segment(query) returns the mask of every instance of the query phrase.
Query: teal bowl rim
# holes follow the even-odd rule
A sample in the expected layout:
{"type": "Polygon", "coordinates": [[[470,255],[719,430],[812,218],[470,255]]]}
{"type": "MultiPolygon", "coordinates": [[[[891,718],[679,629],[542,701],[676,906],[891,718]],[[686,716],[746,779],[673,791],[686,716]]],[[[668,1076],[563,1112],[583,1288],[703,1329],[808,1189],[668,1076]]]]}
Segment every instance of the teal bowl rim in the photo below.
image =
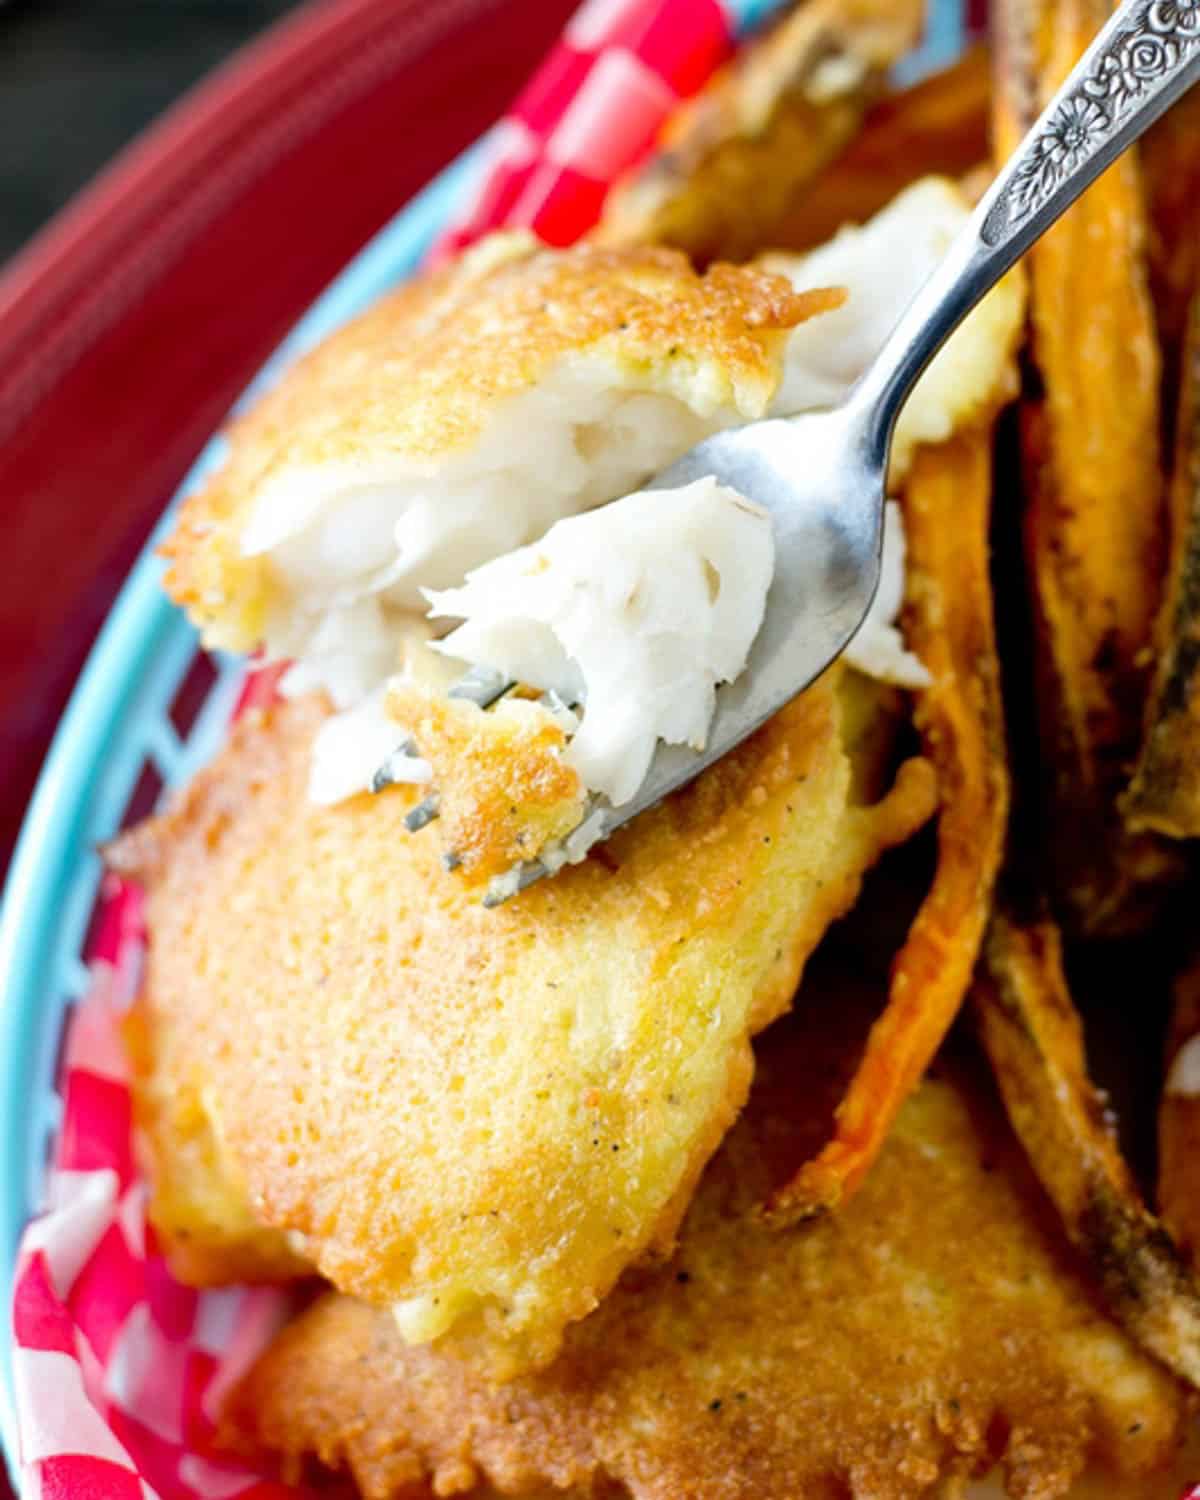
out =
{"type": "MultiPolygon", "coordinates": [[[[35,1193],[44,1168],[36,1091],[52,1077],[68,995],[60,982],[64,917],[70,909],[80,942],[87,922],[77,895],[81,869],[90,870],[84,893],[91,897],[100,874],[94,844],[116,830],[133,781],[119,778],[119,796],[105,781],[106,762],[128,716],[142,711],[138,690],[164,656],[180,677],[199,647],[194,631],[161,589],[162,564],[154,552],[179,501],[223,456],[219,434],[206,445],[140,555],[97,638],[55,734],[21,828],[0,906],[0,1298],[0,1442],[16,1482],[19,1460],[13,1369],[12,1294],[20,1236],[41,1205],[35,1193]]],[[[486,136],[443,171],[370,241],[313,305],[263,367],[237,404],[244,404],[315,343],[417,267],[478,174],[486,136]]]]}

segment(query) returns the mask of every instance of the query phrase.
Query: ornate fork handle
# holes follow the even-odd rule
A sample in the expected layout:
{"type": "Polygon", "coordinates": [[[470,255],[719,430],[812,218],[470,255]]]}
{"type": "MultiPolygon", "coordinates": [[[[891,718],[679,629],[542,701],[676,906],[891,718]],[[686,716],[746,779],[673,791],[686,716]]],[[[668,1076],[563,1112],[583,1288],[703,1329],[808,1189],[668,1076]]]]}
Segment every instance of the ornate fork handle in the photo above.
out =
{"type": "Polygon", "coordinates": [[[885,454],[895,417],[915,379],[953,329],[990,288],[1116,157],[1131,145],[1190,86],[1200,80],[1200,0],[1124,0],[996,178],[940,266],[910,306],[851,400],[866,414],[869,439],[878,454],[885,454]]]}
{"type": "Polygon", "coordinates": [[[1016,227],[1047,207],[1076,171],[1098,157],[1097,171],[1122,150],[1187,86],[1200,53],[1200,0],[1143,0],[1121,12],[1095,42],[1019,151],[1005,188],[992,202],[979,232],[987,245],[1000,245],[1016,227]]]}

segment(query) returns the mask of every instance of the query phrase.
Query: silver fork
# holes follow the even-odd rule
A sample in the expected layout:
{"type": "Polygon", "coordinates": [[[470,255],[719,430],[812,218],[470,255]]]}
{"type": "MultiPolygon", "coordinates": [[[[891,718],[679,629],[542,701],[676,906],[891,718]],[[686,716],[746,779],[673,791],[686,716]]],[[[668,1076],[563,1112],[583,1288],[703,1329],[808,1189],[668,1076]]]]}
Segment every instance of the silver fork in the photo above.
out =
{"type": "MultiPolygon", "coordinates": [[[[678,487],[710,475],[771,511],[777,560],[763,623],[741,676],[720,690],[705,750],[660,744],[636,797],[617,807],[593,798],[584,820],[601,840],[689,781],[737,745],[815,679],[841,653],[864,620],[879,581],[887,461],[896,417],[918,376],[964,317],[1101,172],[1200,77],[1200,0],[1124,0],[1015,152],[844,404],[826,413],[760,422],[708,438],[654,480],[655,487],[678,487]]],[[[561,856],[521,863],[492,882],[484,901],[492,906],[562,866],[561,856]]],[[[512,685],[472,673],[454,690],[486,707],[512,685]]],[[[411,815],[416,827],[436,816],[436,799],[429,799],[411,815]]]]}

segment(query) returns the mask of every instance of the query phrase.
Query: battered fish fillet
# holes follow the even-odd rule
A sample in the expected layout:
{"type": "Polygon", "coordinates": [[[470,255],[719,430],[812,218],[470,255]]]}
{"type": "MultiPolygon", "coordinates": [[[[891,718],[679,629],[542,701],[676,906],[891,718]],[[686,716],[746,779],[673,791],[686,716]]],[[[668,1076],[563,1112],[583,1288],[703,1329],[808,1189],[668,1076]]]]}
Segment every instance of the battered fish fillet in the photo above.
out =
{"type": "Polygon", "coordinates": [[[795,293],[783,279],[761,270],[718,265],[700,277],[679,252],[658,248],[546,250],[525,233],[493,236],[439,272],[419,278],[382,300],[302,361],[229,432],[229,460],[185,507],[165,551],[171,561],[165,587],[204,631],[206,643],[245,651],[265,642],[279,656],[335,656],[353,634],[359,655],[370,632],[379,634],[378,677],[395,669],[379,610],[424,610],[419,588],[455,585],[470,568],[541,534],[554,520],[624,494],[714,430],[764,415],[775,391],[786,330],[829,304],[826,292],[795,293]]]}
{"type": "Polygon", "coordinates": [[[944,1062],[911,1097],[865,1187],[843,1211],[799,1233],[779,1235],[763,1227],[756,1208],[788,1162],[826,1136],[833,1099],[856,1049],[845,1044],[849,1011],[861,1025],[879,1002],[879,990],[856,996],[852,982],[832,980],[808,988],[810,1011],[781,1023],[759,1045],[760,1065],[749,1107],[706,1173],[669,1266],[627,1275],[592,1317],[571,1329],[559,1360],[548,1370],[496,1390],[451,1356],[405,1346],[388,1315],[345,1297],[327,1294],[284,1331],[234,1398],[228,1418],[242,1438],[296,1460],[309,1455],[350,1470],[367,1500],[475,1492],[479,1485],[522,1496],[548,1484],[577,1493],[629,1495],[641,1500],[917,1500],[938,1483],[1003,1465],[1010,1494],[1032,1500],[1062,1496],[1088,1464],[1127,1481],[1117,1494],[1149,1496],[1149,1476],[1169,1463],[1184,1413],[1180,1389],[1098,1311],[979,1069],[944,1062]]]}
{"type": "Polygon", "coordinates": [[[155,1191],[150,1212],[171,1251],[181,1184],[173,1169],[202,1110],[218,1146],[213,1156],[261,1225],[288,1232],[288,1243],[344,1291],[393,1308],[404,1337],[420,1343],[448,1334],[498,1374],[549,1361],[568,1323],[589,1313],[626,1267],[649,1251],[668,1251],[701,1170],[744,1103],[753,1069],[749,1038],[789,1005],[805,962],[829,924],[854,902],[864,870],[932,814],[935,777],[925,760],[908,762],[878,803],[879,724],[895,703],[835,669],[697,782],[608,843],[600,855],[491,913],[442,868],[437,847],[404,831],[414,793],[401,787],[321,809],[304,795],[310,744],[327,711],[313,698],[242,719],[225,753],[190,785],[171,812],[124,837],[110,853],[113,866],[146,886],[150,950],[137,1023],[142,1033],[135,1097],[155,1191]]]}

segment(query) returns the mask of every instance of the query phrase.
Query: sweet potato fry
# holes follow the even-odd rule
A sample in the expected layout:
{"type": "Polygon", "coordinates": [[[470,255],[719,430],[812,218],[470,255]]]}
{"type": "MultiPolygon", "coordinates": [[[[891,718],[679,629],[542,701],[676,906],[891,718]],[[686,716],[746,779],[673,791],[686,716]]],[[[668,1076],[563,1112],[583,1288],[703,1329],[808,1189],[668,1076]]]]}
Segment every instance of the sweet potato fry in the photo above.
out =
{"type": "MultiPolygon", "coordinates": [[[[1144,920],[1143,890],[1165,880],[1174,862],[1172,853],[1148,838],[1127,836],[1115,806],[1141,737],[1155,617],[1161,596],[1167,522],[1159,453],[1159,354],[1146,279],[1144,206],[1138,164],[1131,152],[1120,159],[1030,252],[1033,380],[1022,404],[1022,442],[1027,504],[1024,526],[1029,589],[1038,634],[1039,726],[1047,786],[1045,851],[1055,900],[1072,928],[1094,933],[1128,930],[1144,920]]],[[[1108,15],[1106,0],[1001,0],[997,6],[996,143],[1003,159],[1108,15]]]]}
{"type": "Polygon", "coordinates": [[[1167,585],[1159,627],[1159,649],[1142,750],[1122,806],[1128,825],[1135,830],[1151,829],[1178,839],[1200,836],[1200,290],[1193,301],[1184,350],[1174,465],[1170,489],[1171,541],[1167,585]]]}
{"type": "Polygon", "coordinates": [[[1200,954],[1176,979],[1166,1057],[1166,1084],[1159,1112],[1159,1156],[1158,1205],[1164,1221],[1186,1255],[1194,1262],[1200,1251],[1200,1040],[1200,954]]]}
{"type": "Polygon", "coordinates": [[[988,123],[990,104],[990,64],[985,50],[974,47],[957,62],[912,86],[886,95],[867,111],[861,130],[844,150],[788,204],[778,222],[764,229],[762,243],[801,251],[823,243],[847,223],[861,223],[873,216],[910,183],[928,174],[961,179],[989,156],[988,123]]]}
{"type": "Polygon", "coordinates": [[[1174,455],[1170,491],[1170,542],[1167,576],[1159,618],[1155,676],[1140,756],[1122,810],[1133,829],[1149,828],[1177,838],[1200,834],[1200,700],[1200,652],[1196,624],[1200,609],[1200,150],[1200,92],[1193,91],[1168,113],[1147,136],[1141,147],[1150,231],[1148,260],[1150,284],[1164,357],[1164,426],[1174,455]]]}
{"type": "Polygon", "coordinates": [[[938,828],[938,862],[933,882],[893,966],[887,1006],[871,1030],[863,1058],[838,1109],[833,1139],[769,1201],[770,1217],[785,1224],[835,1207],[856,1190],[881,1148],[900,1107],[919,1080],[961,1006],[989,914],[992,889],[1003,850],[1009,788],[988,564],[992,426],[987,422],[947,443],[919,452],[903,498],[910,559],[905,637],[935,679],[917,703],[916,721],[940,782],[942,806],[938,828]]]}
{"type": "Polygon", "coordinates": [[[985,960],[973,991],[974,1010],[1010,1119],[1041,1182],[1060,1213],[1066,1232],[1093,1268],[1108,1306],[1132,1337],[1191,1385],[1200,1385],[1200,1291],[1169,1232],[1146,1208],[1117,1144],[1102,1096],[1088,1078],[1081,1023],[1066,986],[1058,928],[1046,920],[1022,926],[1002,913],[994,919],[985,944],[985,960]]]}
{"type": "Polygon", "coordinates": [[[680,247],[702,262],[716,256],[743,259],[762,247],[765,228],[774,223],[799,186],[808,182],[843,148],[859,128],[866,106],[881,93],[888,69],[917,38],[923,14],[922,0],[810,0],[798,6],[761,39],[750,44],[690,103],[673,114],[657,151],[610,194],[596,236],[604,243],[647,241],[680,247]]]}

